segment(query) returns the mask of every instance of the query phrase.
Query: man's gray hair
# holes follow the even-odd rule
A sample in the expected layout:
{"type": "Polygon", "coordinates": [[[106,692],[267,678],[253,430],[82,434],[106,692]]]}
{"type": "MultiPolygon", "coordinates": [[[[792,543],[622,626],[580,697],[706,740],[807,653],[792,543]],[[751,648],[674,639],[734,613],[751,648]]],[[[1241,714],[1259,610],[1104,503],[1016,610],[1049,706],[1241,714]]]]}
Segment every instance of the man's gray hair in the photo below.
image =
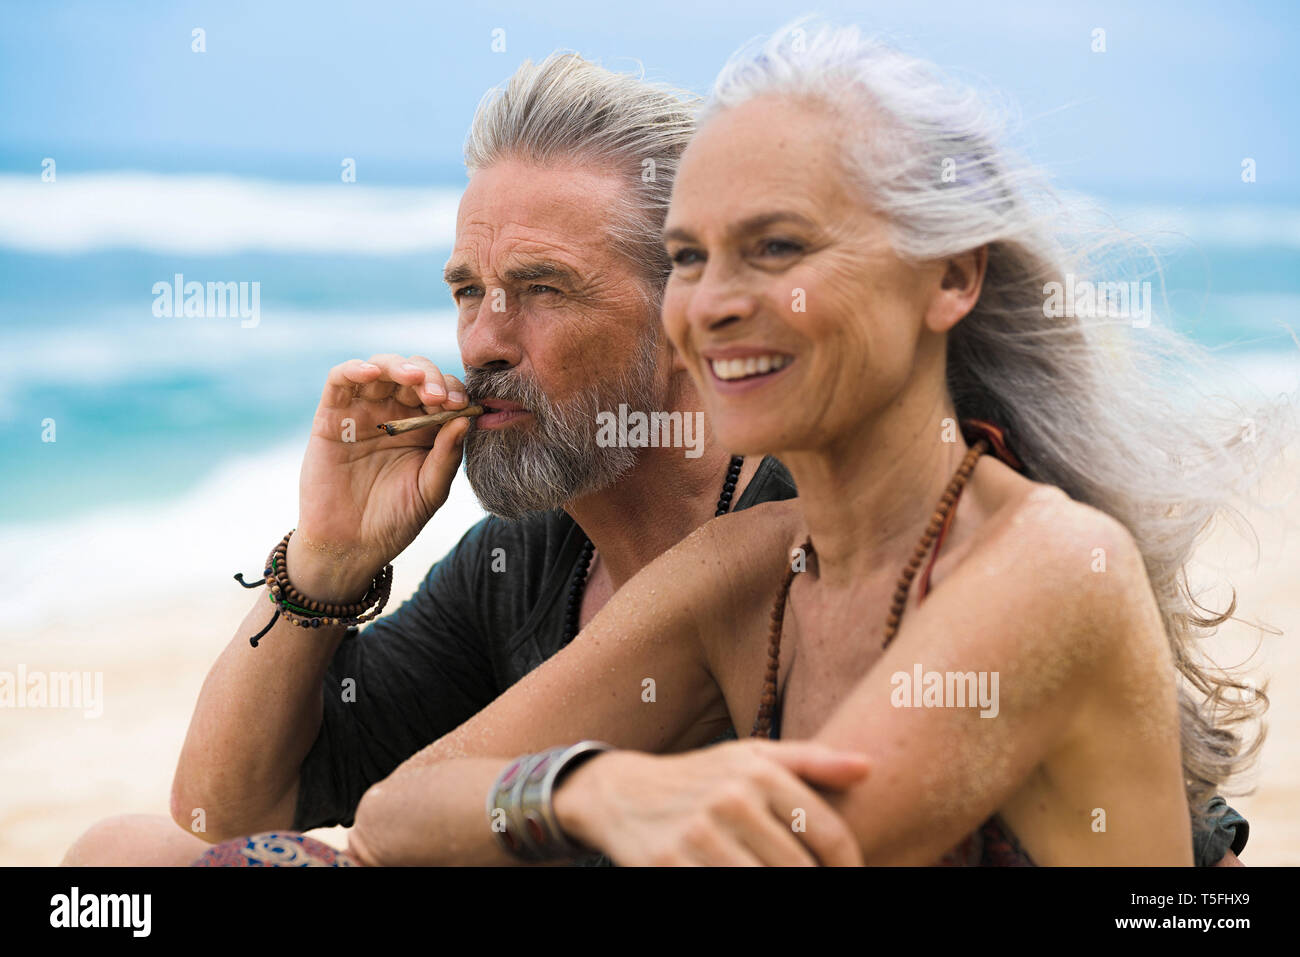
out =
{"type": "Polygon", "coordinates": [[[662,247],[661,234],[681,154],[694,131],[698,96],[633,75],[612,72],[573,53],[554,53],[538,64],[526,60],[504,86],[490,91],[480,103],[465,144],[465,162],[470,174],[504,159],[518,159],[543,165],[571,162],[623,175],[628,185],[620,211],[609,227],[612,244],[644,274],[652,306],[657,310],[671,265],[662,247]]]}

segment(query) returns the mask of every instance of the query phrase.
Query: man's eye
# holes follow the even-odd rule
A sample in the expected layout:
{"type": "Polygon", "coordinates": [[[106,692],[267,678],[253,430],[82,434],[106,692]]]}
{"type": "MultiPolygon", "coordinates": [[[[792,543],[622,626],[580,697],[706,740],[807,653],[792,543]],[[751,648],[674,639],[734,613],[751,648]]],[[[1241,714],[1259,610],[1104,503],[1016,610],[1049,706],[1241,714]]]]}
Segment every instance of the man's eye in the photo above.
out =
{"type": "Polygon", "coordinates": [[[456,289],[453,293],[453,298],[458,301],[463,298],[470,297],[477,297],[482,295],[481,291],[479,287],[470,285],[456,289]]]}
{"type": "Polygon", "coordinates": [[[687,266],[696,264],[703,260],[697,250],[689,248],[684,248],[677,251],[671,255],[671,260],[674,265],[679,266],[687,266]]]}
{"type": "Polygon", "coordinates": [[[559,290],[543,284],[532,284],[529,288],[530,293],[541,294],[558,293],[559,290]]]}

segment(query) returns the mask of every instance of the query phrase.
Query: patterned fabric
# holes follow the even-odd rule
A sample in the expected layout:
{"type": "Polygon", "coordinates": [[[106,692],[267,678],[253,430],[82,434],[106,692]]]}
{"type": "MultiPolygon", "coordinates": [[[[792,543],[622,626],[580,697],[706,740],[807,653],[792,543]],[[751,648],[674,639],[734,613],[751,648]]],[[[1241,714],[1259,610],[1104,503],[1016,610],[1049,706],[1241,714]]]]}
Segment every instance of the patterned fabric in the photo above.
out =
{"type": "Polygon", "coordinates": [[[319,841],[296,832],[271,832],[228,841],[215,845],[190,866],[211,867],[350,867],[357,866],[346,854],[319,841]]]}
{"type": "Polygon", "coordinates": [[[1002,825],[1000,819],[995,816],[985,821],[983,825],[937,862],[937,866],[1036,866],[1034,862],[1020,846],[1013,833],[1002,825]]]}

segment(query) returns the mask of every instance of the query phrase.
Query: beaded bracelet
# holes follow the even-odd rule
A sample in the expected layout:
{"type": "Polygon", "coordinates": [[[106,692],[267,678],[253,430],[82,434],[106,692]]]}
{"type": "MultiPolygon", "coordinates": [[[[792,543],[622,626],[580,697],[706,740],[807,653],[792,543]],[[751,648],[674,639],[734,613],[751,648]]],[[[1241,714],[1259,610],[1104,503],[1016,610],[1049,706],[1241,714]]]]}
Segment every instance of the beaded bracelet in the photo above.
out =
{"type": "Polygon", "coordinates": [[[310,599],[295,589],[289,580],[287,569],[287,548],[294,530],[290,530],[272,550],[267,559],[262,582],[246,582],[241,572],[233,576],[244,588],[268,587],[268,599],[277,607],[269,623],[249,640],[252,647],[257,647],[260,640],[282,615],[290,622],[303,628],[342,625],[353,626],[372,620],[380,614],[390,597],[393,573],[393,565],[388,563],[374,579],[366,595],[360,601],[351,603],[328,603],[310,599]]]}
{"type": "Polygon", "coordinates": [[[588,739],[569,747],[559,747],[538,753],[521,756],[507,765],[488,792],[486,810],[491,829],[502,847],[513,856],[528,861],[540,861],[579,858],[592,853],[565,836],[556,818],[553,805],[553,793],[561,778],[584,761],[597,754],[611,750],[609,745],[588,739]]]}

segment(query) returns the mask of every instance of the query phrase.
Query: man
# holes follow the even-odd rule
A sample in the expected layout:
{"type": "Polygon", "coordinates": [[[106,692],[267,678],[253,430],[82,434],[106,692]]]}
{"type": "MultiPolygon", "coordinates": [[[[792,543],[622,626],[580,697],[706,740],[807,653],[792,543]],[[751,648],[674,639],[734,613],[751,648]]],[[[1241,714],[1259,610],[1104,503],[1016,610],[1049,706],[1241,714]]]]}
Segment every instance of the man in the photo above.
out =
{"type": "Polygon", "coordinates": [[[207,846],[188,831],[196,809],[204,809],[206,842],[267,830],[350,824],[362,794],[415,752],[463,722],[562,647],[636,571],[725,507],[736,509],[795,495],[787,473],[775,460],[744,461],[737,474],[727,450],[687,440],[699,408],[693,387],[659,331],[658,304],[669,266],[659,240],[676,164],[693,128],[693,103],[675,92],[606,71],[571,55],[522,66],[500,95],[479,108],[465,150],[471,178],[459,211],[455,247],[445,275],[457,306],[465,385],[421,357],[380,356],[343,363],[329,373],[302,471],[300,517],[286,556],[291,584],[310,599],[338,604],[355,602],[443,504],[463,451],[474,491],[493,516],[477,525],[432,569],[413,599],[356,634],[336,625],[304,630],[277,619],[251,649],[248,639],[267,625],[268,603],[259,599],[204,684],[174,780],[171,822],[136,817],[99,824],[70,851],[68,862],[189,862],[207,846]],[[680,446],[631,448],[599,443],[597,417],[621,409],[678,414],[680,446]],[[441,408],[464,408],[471,399],[488,409],[471,431],[467,420],[452,420],[436,435],[376,436],[376,423],[441,408]],[[358,441],[344,441],[350,419],[358,441]]]}
{"type": "Polygon", "coordinates": [[[191,860],[207,846],[188,834],[195,808],[204,809],[206,842],[261,830],[349,824],[362,793],[407,757],[464,721],[567,642],[625,580],[716,513],[723,497],[734,510],[795,494],[786,472],[775,460],[746,460],[736,475],[728,452],[711,444],[691,385],[659,329],[658,301],[669,266],[659,240],[676,162],[693,128],[694,102],[681,94],[599,68],[575,56],[556,56],[520,69],[499,97],[479,109],[466,148],[471,181],[462,200],[454,250],[445,274],[457,306],[465,385],[421,357],[380,356],[344,363],[329,373],[302,470],[300,517],[286,557],[292,585],[310,598],[341,604],[362,596],[375,574],[405,548],[445,500],[464,445],[467,475],[490,517],[472,528],[402,607],[351,635],[343,627],[303,630],[279,619],[252,649],[247,639],[268,624],[270,604],[260,597],[205,682],[175,775],[171,823],[137,817],[98,825],[68,857],[86,863],[162,839],[178,862],[191,860]],[[597,444],[596,416],[621,409],[674,415],[656,437],[679,445],[634,448],[597,444]],[[375,423],[427,410],[464,408],[470,397],[490,407],[473,428],[456,419],[438,432],[376,437],[375,423]],[[343,441],[349,418],[358,441],[343,441]]]}

